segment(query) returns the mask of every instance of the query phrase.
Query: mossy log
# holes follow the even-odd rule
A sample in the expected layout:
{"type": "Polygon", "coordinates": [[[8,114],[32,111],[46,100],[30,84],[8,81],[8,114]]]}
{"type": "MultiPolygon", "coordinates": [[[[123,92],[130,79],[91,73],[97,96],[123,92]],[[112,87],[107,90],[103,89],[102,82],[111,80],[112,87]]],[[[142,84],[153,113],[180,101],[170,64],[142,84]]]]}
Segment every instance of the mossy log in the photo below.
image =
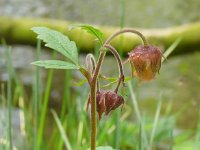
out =
{"type": "MultiPolygon", "coordinates": [[[[68,25],[75,23],[59,20],[49,19],[27,18],[0,17],[0,38],[4,38],[8,43],[21,44],[27,44],[36,45],[36,36],[30,29],[34,26],[46,26],[57,30],[62,32],[68,36],[71,40],[75,41],[82,52],[92,52],[95,46],[95,37],[80,29],[68,30],[68,25]]],[[[192,23],[191,24],[168,28],[162,29],[137,29],[141,32],[146,36],[149,42],[155,45],[163,47],[164,50],[172,44],[176,39],[180,38],[182,39],[175,51],[172,53],[175,54],[189,52],[200,49],[200,22],[192,23]]],[[[141,39],[137,36],[130,33],[126,33],[112,41],[112,45],[117,49],[121,49],[125,53],[129,52],[132,48],[141,43],[141,39]]],[[[116,27],[97,26],[104,34],[105,39],[113,33],[120,29],[116,27]]]]}

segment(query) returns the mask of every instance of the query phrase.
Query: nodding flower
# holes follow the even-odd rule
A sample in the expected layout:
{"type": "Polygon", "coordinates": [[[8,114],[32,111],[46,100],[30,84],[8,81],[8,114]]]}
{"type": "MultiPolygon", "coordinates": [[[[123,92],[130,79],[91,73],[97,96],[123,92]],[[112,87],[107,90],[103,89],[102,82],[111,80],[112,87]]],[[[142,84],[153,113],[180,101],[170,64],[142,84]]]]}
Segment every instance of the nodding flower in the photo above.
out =
{"type": "MultiPolygon", "coordinates": [[[[116,93],[112,91],[99,91],[98,93],[97,91],[96,98],[96,108],[98,109],[96,109],[98,113],[99,119],[100,120],[103,113],[105,113],[105,115],[108,115],[109,114],[111,110],[115,110],[117,108],[121,105],[124,104],[124,98],[116,93]]],[[[90,97],[89,97],[87,106],[88,104],[89,106],[90,101],[90,97]]],[[[88,109],[88,106],[87,107],[88,109]]]]}
{"type": "Polygon", "coordinates": [[[150,45],[144,45],[146,46],[141,45],[139,46],[138,46],[129,53],[128,54],[129,56],[129,60],[131,64],[132,70],[132,76],[136,76],[142,80],[146,80],[146,81],[154,79],[154,78],[157,72],[158,74],[161,66],[161,62],[162,54],[161,50],[157,47],[150,45]]]}

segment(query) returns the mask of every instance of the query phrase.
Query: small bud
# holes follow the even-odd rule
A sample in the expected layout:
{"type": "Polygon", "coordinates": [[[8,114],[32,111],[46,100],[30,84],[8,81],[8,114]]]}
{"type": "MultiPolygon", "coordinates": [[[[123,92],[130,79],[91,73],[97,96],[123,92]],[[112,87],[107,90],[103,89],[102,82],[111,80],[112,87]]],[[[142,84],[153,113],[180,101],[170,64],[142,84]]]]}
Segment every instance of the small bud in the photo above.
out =
{"type": "Polygon", "coordinates": [[[149,45],[145,46],[141,45],[133,49],[129,54],[129,60],[131,64],[132,70],[132,76],[136,76],[140,78],[142,80],[149,80],[154,79],[154,78],[157,72],[158,74],[161,66],[161,62],[162,54],[159,48],[158,48],[154,46],[149,45]],[[133,71],[134,69],[132,68],[135,68],[135,71],[133,71]]]}
{"type": "MultiPolygon", "coordinates": [[[[122,104],[124,104],[124,98],[116,93],[111,91],[99,91],[101,92],[97,92],[96,99],[96,106],[99,118],[99,120],[100,120],[103,113],[104,113],[104,111],[107,116],[111,110],[115,110],[117,108],[122,104]]],[[[90,97],[89,99],[89,104],[90,102],[90,97]]]]}

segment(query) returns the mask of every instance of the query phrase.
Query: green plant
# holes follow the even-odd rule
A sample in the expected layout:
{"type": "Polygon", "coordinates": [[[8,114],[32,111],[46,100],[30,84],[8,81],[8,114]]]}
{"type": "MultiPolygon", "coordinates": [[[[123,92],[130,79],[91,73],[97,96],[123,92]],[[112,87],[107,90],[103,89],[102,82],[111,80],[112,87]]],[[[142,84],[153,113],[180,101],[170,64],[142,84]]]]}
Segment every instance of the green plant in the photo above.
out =
{"type": "MultiPolygon", "coordinates": [[[[31,63],[37,66],[54,69],[68,69],[79,70],[82,74],[87,80],[90,87],[90,93],[88,98],[87,107],[91,104],[91,119],[90,123],[91,127],[91,150],[95,150],[96,144],[96,134],[97,126],[96,111],[99,115],[100,120],[103,113],[107,115],[110,111],[115,109],[124,103],[124,100],[122,96],[118,95],[118,89],[122,83],[124,86],[125,80],[123,66],[120,56],[114,47],[111,46],[110,43],[115,37],[123,33],[130,32],[138,35],[142,40],[144,45],[139,46],[135,49],[133,49],[129,55],[128,61],[130,61],[132,66],[132,70],[135,70],[133,76],[138,76],[142,80],[149,80],[153,79],[156,74],[159,70],[161,65],[161,60],[162,54],[159,48],[149,45],[145,37],[141,33],[136,30],[132,29],[123,29],[110,36],[104,43],[103,40],[103,33],[97,29],[91,26],[87,25],[80,25],[76,26],[72,26],[73,29],[79,27],[85,30],[89,33],[95,36],[101,45],[100,49],[100,53],[97,62],[92,54],[88,54],[86,57],[86,62],[85,67],[80,65],[78,59],[78,53],[77,48],[75,42],[69,40],[69,38],[61,33],[45,27],[33,27],[32,30],[38,34],[38,38],[47,44],[44,45],[58,52],[66,57],[66,61],[56,60],[44,60],[38,61],[31,63]],[[105,56],[108,50],[115,56],[118,63],[119,71],[120,74],[117,83],[117,85],[114,91],[101,91],[99,84],[99,73],[105,56]]],[[[45,103],[42,115],[40,121],[39,132],[38,134],[42,134],[47,102],[48,97],[45,97],[45,103]]],[[[60,131],[63,135],[63,129],[60,124],[55,113],[53,112],[54,117],[59,127],[60,131]]],[[[39,136],[38,141],[38,148],[41,144],[41,136],[39,136]]],[[[65,136],[62,136],[66,144],[69,147],[68,143],[65,136]]],[[[47,95],[49,95],[49,89],[47,89],[47,95]]],[[[142,131],[142,125],[141,128],[142,131]]]]}

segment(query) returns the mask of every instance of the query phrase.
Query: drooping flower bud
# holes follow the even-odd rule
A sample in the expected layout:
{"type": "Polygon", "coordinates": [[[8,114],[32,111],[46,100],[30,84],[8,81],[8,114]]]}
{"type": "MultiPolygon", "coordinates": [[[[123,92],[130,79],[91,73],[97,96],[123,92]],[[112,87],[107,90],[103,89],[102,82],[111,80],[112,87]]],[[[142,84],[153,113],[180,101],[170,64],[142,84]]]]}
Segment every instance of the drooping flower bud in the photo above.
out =
{"type": "MultiPolygon", "coordinates": [[[[116,93],[111,91],[99,91],[101,92],[97,92],[96,97],[96,109],[98,113],[99,119],[100,120],[103,113],[105,113],[105,115],[108,115],[111,110],[115,110],[117,108],[122,104],[124,104],[124,98],[116,93]]],[[[88,105],[90,102],[90,97],[89,100],[88,105]]]]}
{"type": "Polygon", "coordinates": [[[133,49],[129,54],[129,60],[131,64],[132,70],[132,76],[136,76],[140,78],[142,80],[149,80],[154,79],[154,78],[157,72],[158,74],[161,66],[161,62],[162,54],[159,48],[158,48],[154,46],[149,45],[143,46],[145,45],[141,45],[133,49]],[[135,67],[135,71],[134,69],[135,67]]]}

